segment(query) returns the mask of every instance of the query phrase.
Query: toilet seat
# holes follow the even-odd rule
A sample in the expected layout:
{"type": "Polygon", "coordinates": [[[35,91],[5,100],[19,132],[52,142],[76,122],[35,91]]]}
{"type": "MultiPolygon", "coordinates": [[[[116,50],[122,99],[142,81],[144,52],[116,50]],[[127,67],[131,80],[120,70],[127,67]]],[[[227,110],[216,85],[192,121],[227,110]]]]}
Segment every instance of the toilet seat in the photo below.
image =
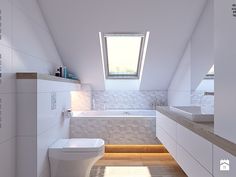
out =
{"type": "Polygon", "coordinates": [[[54,177],[89,177],[89,174],[92,167],[95,162],[101,158],[104,154],[104,140],[100,139],[93,139],[80,138],[76,139],[61,139],[57,141],[50,147],[49,148],[49,157],[51,172],[51,176],[54,177]]]}
{"type": "Polygon", "coordinates": [[[94,152],[101,151],[104,145],[104,141],[100,139],[69,139],[64,145],[62,149],[62,151],[67,152],[94,152]]]}

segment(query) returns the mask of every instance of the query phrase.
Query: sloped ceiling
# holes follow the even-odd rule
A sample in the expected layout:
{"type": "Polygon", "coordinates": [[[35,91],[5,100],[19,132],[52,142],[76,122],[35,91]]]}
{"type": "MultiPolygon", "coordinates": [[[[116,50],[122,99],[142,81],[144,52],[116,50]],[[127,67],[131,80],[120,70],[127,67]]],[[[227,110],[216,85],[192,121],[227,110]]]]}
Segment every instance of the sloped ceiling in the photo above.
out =
{"type": "Polygon", "coordinates": [[[140,89],[145,90],[151,90],[155,89],[166,90],[170,82],[186,46],[188,40],[189,40],[200,15],[204,7],[206,0],[38,0],[41,8],[52,34],[59,52],[65,65],[79,77],[82,82],[92,84],[93,89],[99,90],[104,89],[104,80],[101,53],[98,32],[143,32],[150,31],[150,37],[143,72],[143,76],[141,82],[140,89]]]}

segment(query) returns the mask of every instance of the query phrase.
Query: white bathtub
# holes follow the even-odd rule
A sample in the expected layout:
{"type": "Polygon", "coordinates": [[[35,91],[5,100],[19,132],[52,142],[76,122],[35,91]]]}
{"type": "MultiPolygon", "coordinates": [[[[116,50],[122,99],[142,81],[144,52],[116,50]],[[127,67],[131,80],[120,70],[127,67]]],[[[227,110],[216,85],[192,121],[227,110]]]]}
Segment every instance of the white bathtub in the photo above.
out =
{"type": "Polygon", "coordinates": [[[74,112],[71,120],[70,121],[70,134],[71,138],[101,138],[105,140],[106,144],[160,144],[156,137],[156,117],[155,119],[156,111],[154,110],[106,110],[104,111],[94,111],[74,112]]]}
{"type": "Polygon", "coordinates": [[[91,117],[96,117],[109,118],[107,117],[113,118],[130,117],[155,117],[156,115],[156,111],[154,110],[104,110],[98,111],[93,110],[91,111],[73,112],[72,113],[72,117],[88,117],[93,118],[91,117]]]}

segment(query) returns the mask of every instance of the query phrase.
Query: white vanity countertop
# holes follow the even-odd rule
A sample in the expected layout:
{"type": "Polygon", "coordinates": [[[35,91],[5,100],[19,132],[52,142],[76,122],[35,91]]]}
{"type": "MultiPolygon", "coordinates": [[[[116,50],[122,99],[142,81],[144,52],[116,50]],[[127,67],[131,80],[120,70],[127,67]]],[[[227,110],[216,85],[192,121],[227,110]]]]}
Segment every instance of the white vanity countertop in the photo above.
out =
{"type": "Polygon", "coordinates": [[[178,114],[170,109],[169,107],[165,106],[157,106],[156,110],[169,118],[173,120],[179,124],[190,130],[209,141],[210,142],[221,148],[231,154],[235,156],[236,156],[236,144],[225,139],[214,133],[214,123],[206,123],[208,122],[202,123],[194,122],[189,119],[185,118],[185,117],[178,114]]]}

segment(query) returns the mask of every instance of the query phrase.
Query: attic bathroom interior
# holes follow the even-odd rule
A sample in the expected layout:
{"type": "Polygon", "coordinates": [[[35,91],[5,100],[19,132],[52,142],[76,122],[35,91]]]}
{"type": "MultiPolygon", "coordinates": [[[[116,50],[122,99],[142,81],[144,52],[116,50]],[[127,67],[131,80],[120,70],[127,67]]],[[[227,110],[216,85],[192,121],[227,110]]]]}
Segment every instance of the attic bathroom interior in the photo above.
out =
{"type": "Polygon", "coordinates": [[[188,177],[236,177],[236,78],[236,44],[236,0],[116,0],[0,0],[0,177],[188,177]]]}

